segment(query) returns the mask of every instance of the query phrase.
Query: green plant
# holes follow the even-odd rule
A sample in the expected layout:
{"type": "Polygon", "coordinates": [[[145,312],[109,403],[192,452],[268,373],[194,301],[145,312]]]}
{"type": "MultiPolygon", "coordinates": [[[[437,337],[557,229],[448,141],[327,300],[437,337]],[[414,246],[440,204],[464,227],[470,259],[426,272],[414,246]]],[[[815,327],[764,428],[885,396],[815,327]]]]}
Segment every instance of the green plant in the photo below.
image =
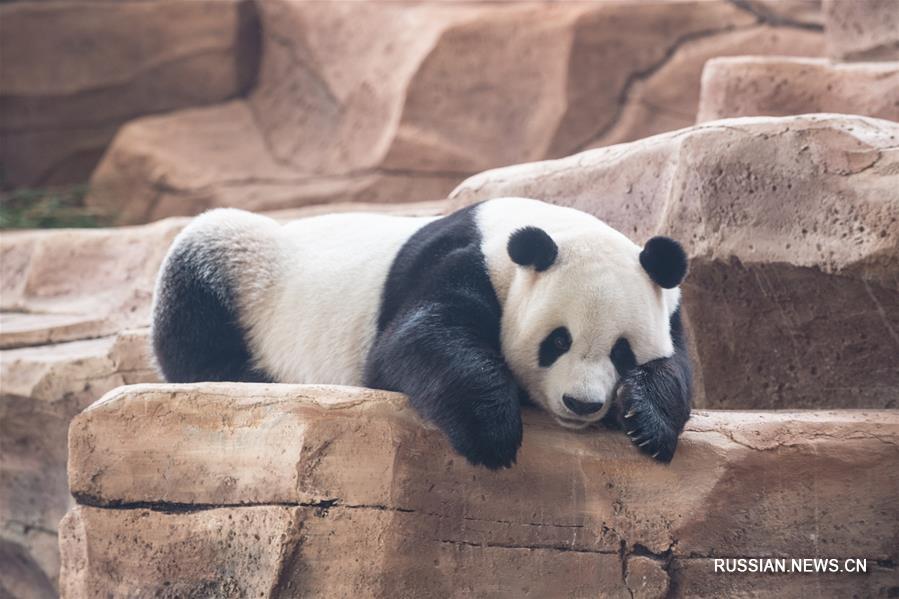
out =
{"type": "Polygon", "coordinates": [[[82,227],[98,227],[108,223],[109,219],[84,205],[84,199],[88,189],[86,184],[71,185],[46,188],[21,188],[0,192],[0,229],[41,228],[82,227]]]}

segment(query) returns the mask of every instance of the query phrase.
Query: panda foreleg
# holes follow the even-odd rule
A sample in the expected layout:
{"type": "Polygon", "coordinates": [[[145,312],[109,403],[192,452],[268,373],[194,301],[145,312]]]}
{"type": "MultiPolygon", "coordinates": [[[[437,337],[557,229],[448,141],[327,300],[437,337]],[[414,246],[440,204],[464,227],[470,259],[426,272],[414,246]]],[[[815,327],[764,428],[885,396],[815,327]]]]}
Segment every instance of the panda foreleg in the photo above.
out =
{"type": "Polygon", "coordinates": [[[472,310],[432,304],[410,312],[393,323],[380,335],[371,352],[366,373],[366,385],[405,393],[420,414],[437,425],[447,436],[455,449],[471,463],[493,469],[512,466],[522,439],[520,407],[521,391],[499,351],[483,333],[472,310]]]}
{"type": "Polygon", "coordinates": [[[624,429],[633,442],[640,450],[658,460],[667,463],[673,458],[679,436],[690,415],[692,370],[680,316],[678,309],[671,317],[671,332],[676,352],[670,357],[657,359],[637,367],[624,376],[619,389],[620,409],[624,429]]]}

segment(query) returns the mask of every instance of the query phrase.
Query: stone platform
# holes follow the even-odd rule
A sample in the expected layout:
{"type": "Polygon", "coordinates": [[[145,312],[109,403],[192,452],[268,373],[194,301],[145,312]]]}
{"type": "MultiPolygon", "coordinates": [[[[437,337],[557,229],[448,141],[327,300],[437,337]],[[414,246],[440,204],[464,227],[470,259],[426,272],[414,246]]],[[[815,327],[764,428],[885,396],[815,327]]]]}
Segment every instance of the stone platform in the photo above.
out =
{"type": "Polygon", "coordinates": [[[496,473],[471,466],[453,452],[439,431],[424,427],[400,395],[353,388],[274,385],[203,384],[199,385],[137,385],[114,390],[73,420],[69,440],[69,484],[79,504],[61,522],[62,592],[66,597],[129,596],[297,597],[505,596],[600,596],[624,597],[772,595],[790,597],[885,596],[896,590],[899,537],[899,415],[896,411],[752,412],[699,412],[690,420],[675,459],[666,467],[640,455],[621,432],[601,428],[577,434],[559,428],[541,413],[527,411],[523,446],[516,467],[496,473]],[[867,557],[867,574],[722,575],[712,571],[715,557],[867,557]]]}

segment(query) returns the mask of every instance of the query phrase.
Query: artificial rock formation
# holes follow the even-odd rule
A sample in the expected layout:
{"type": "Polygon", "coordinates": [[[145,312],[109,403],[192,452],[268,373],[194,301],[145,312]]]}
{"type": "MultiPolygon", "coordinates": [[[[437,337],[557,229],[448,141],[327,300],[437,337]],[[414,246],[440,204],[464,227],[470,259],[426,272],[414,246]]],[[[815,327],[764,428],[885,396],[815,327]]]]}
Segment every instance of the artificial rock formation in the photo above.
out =
{"type": "Polygon", "coordinates": [[[899,372],[895,363],[899,345],[899,123],[837,114],[781,118],[747,118],[718,121],[632,143],[593,150],[563,159],[492,170],[467,180],[453,194],[455,207],[487,198],[514,195],[533,197],[591,212],[640,243],[658,233],[681,240],[690,254],[690,273],[684,285],[684,303],[697,365],[697,403],[709,407],[749,408],[898,407],[899,372]]]}
{"type": "Polygon", "coordinates": [[[710,57],[743,53],[747,45],[760,54],[822,55],[824,41],[818,25],[801,22],[810,10],[797,1],[765,10],[731,2],[600,3],[308,3],[274,0],[259,3],[264,51],[257,84],[244,100],[135,120],[122,129],[92,179],[89,203],[96,209],[115,213],[120,222],[131,223],[198,212],[210,206],[231,205],[262,211],[339,200],[390,202],[441,198],[466,176],[495,166],[569,154],[583,148],[629,140],[691,124],[695,117],[702,64],[710,57]],[[791,18],[777,12],[799,6],[791,18]]]}
{"type": "Polygon", "coordinates": [[[744,116],[784,116],[811,113],[834,113],[855,114],[899,121],[899,62],[832,63],[823,59],[748,56],[750,57],[716,58],[708,61],[704,67],[697,122],[744,116]]]}
{"type": "Polygon", "coordinates": [[[0,5],[0,53],[4,60],[0,75],[0,160],[6,185],[27,186],[86,181],[120,124],[145,114],[219,102],[241,94],[251,84],[258,57],[257,21],[252,3],[246,0],[196,0],[189,2],[78,2],[17,2],[0,5]]]}
{"type": "Polygon", "coordinates": [[[66,438],[70,420],[104,393],[120,385],[158,380],[151,366],[146,329],[97,339],[0,351],[0,494],[0,597],[5,590],[14,597],[52,597],[59,569],[57,525],[71,503],[66,480],[66,438]]]}
{"type": "MultiPolygon", "coordinates": [[[[124,384],[157,380],[150,353],[147,328],[155,276],[169,243],[189,220],[183,217],[136,227],[102,230],[59,230],[4,233],[0,241],[0,308],[0,506],[0,597],[5,591],[14,597],[53,596],[59,563],[56,526],[70,502],[65,476],[67,428],[72,417],[112,388],[124,384]],[[120,332],[134,326],[137,330],[120,332]]],[[[272,213],[273,217],[284,220],[313,216],[326,212],[358,210],[419,215],[434,215],[445,207],[441,202],[397,205],[341,204],[272,213]]]]}
{"type": "Polygon", "coordinates": [[[857,60],[870,61],[899,60],[899,4],[891,0],[823,0],[823,9],[825,21],[828,54],[834,59],[852,61],[857,60]]]}
{"type": "Polygon", "coordinates": [[[611,597],[724,596],[768,590],[781,597],[879,595],[895,585],[899,540],[899,415],[895,412],[697,413],[689,423],[673,462],[666,466],[640,455],[622,433],[610,430],[568,431],[537,412],[526,411],[524,442],[515,468],[497,472],[471,466],[453,452],[440,432],[423,425],[400,395],[337,387],[210,384],[185,386],[143,385],[115,390],[74,419],[70,432],[69,483],[79,503],[61,523],[62,591],[69,598],[120,595],[297,597],[302,596],[607,596],[611,597]],[[868,575],[841,574],[754,576],[713,574],[714,556],[864,556],[870,564],[868,575]]]}
{"type": "Polygon", "coordinates": [[[0,241],[0,262],[2,266],[0,312],[0,348],[35,346],[110,335],[127,328],[149,325],[149,309],[156,273],[171,241],[189,219],[170,219],[147,226],[111,229],[26,231],[5,233],[0,241]]]}

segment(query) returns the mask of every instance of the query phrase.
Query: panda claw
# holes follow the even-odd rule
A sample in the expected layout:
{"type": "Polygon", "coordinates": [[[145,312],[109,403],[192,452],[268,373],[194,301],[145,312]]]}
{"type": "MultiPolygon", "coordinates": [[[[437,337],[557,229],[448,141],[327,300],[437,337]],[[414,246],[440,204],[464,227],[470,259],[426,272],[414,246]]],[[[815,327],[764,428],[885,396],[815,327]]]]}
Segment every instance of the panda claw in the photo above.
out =
{"type": "Polygon", "coordinates": [[[647,439],[641,443],[639,443],[638,447],[643,447],[650,443],[651,439],[647,439]]]}
{"type": "Polygon", "coordinates": [[[661,453],[661,449],[657,451],[652,455],[652,457],[653,459],[657,458],[660,453],[661,453]]]}
{"type": "Polygon", "coordinates": [[[624,416],[625,419],[629,419],[636,415],[636,411],[632,409],[626,414],[624,416]]]}

